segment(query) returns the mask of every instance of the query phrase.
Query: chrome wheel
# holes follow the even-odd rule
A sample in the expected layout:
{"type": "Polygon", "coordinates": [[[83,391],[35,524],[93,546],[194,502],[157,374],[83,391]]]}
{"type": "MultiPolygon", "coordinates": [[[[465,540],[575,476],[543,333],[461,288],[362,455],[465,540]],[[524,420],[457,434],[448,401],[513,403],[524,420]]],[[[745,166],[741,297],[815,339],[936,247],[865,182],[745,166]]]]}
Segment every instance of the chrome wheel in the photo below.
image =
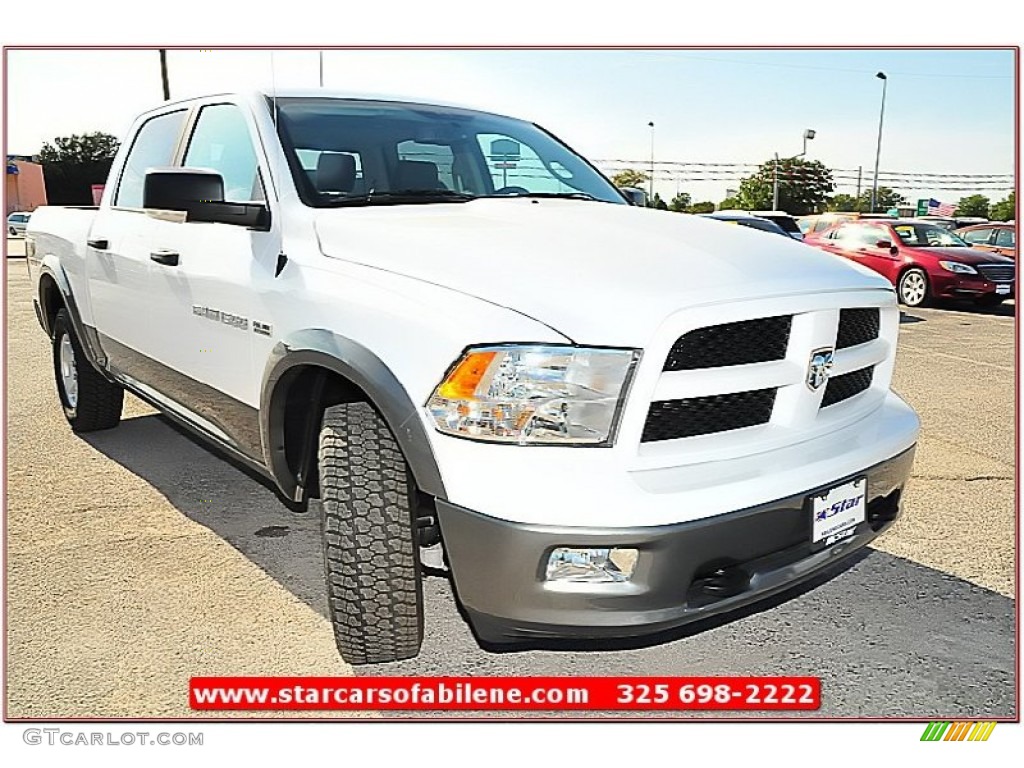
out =
{"type": "Polygon", "coordinates": [[[78,375],[73,346],[69,334],[65,333],[61,338],[59,358],[61,383],[68,406],[73,409],[77,407],[78,395],[78,375]]]}
{"type": "Polygon", "coordinates": [[[923,303],[927,295],[928,289],[927,280],[923,273],[917,270],[910,270],[902,278],[900,282],[900,297],[904,304],[911,306],[918,306],[923,303]]]}

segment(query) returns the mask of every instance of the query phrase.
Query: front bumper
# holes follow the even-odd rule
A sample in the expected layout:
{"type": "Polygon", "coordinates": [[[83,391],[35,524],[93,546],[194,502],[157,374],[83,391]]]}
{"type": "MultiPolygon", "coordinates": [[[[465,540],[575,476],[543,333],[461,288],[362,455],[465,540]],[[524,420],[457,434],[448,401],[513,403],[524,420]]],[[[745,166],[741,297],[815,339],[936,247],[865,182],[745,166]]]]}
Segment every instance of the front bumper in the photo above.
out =
{"type": "Polygon", "coordinates": [[[901,495],[910,474],[914,451],[913,447],[885,461],[822,486],[772,502],[734,512],[674,525],[626,528],[555,527],[503,521],[439,500],[436,507],[457,594],[479,638],[496,643],[533,639],[632,637],[649,634],[743,606],[794,585],[865,546],[898,517],[901,495]],[[564,585],[545,582],[545,566],[551,550],[563,546],[592,548],[621,547],[640,551],[632,579],[625,583],[564,585]],[[812,546],[808,496],[860,476],[867,476],[867,520],[859,525],[853,536],[824,550],[812,546]]]}
{"type": "Polygon", "coordinates": [[[938,298],[954,299],[958,298],[981,299],[998,295],[1005,299],[1011,299],[1015,297],[1015,286],[1014,282],[1006,283],[996,283],[982,277],[974,276],[964,276],[943,272],[930,275],[933,293],[938,298]]]}

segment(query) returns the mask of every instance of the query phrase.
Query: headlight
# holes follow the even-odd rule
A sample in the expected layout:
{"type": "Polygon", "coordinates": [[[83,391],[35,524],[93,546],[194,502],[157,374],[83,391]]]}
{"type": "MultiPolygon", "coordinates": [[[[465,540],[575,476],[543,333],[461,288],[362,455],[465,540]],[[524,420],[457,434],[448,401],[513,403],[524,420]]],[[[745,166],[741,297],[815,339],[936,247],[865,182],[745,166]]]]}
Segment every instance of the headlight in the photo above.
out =
{"type": "Polygon", "coordinates": [[[440,432],[479,440],[527,445],[542,444],[611,445],[617,419],[633,368],[640,354],[634,350],[549,346],[512,346],[470,347],[436,388],[426,406],[440,432]]]}
{"type": "Polygon", "coordinates": [[[948,271],[960,274],[978,274],[976,270],[969,265],[953,261],[938,261],[941,267],[948,271]]]}

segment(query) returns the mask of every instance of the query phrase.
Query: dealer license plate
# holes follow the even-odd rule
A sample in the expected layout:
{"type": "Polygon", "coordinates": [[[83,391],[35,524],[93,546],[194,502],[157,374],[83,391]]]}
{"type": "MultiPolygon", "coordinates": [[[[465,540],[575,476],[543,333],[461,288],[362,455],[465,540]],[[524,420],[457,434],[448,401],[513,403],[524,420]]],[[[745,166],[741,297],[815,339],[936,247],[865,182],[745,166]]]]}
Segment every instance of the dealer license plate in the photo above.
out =
{"type": "Polygon", "coordinates": [[[812,543],[829,546],[852,536],[857,525],[865,520],[866,506],[866,478],[862,477],[851,482],[832,488],[824,494],[812,497],[812,543]]]}
{"type": "Polygon", "coordinates": [[[995,289],[995,293],[1001,295],[1006,295],[1010,293],[1011,289],[1011,285],[1007,284],[1005,285],[997,285],[995,289]]]}

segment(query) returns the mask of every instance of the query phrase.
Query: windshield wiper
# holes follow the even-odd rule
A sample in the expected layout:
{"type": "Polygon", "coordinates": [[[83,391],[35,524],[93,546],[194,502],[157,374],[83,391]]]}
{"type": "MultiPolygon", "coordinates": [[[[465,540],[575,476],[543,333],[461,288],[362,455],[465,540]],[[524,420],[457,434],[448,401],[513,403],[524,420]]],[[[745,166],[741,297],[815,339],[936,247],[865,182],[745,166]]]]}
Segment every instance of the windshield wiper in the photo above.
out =
{"type": "Polygon", "coordinates": [[[548,198],[563,199],[596,200],[598,199],[589,193],[581,192],[520,192],[516,193],[487,195],[488,198],[502,198],[506,197],[513,198],[548,198]]]}
{"type": "Polygon", "coordinates": [[[419,189],[415,190],[373,191],[364,194],[352,195],[326,201],[329,207],[343,206],[415,204],[438,202],[465,202],[476,198],[476,195],[444,189],[419,189]]]}

